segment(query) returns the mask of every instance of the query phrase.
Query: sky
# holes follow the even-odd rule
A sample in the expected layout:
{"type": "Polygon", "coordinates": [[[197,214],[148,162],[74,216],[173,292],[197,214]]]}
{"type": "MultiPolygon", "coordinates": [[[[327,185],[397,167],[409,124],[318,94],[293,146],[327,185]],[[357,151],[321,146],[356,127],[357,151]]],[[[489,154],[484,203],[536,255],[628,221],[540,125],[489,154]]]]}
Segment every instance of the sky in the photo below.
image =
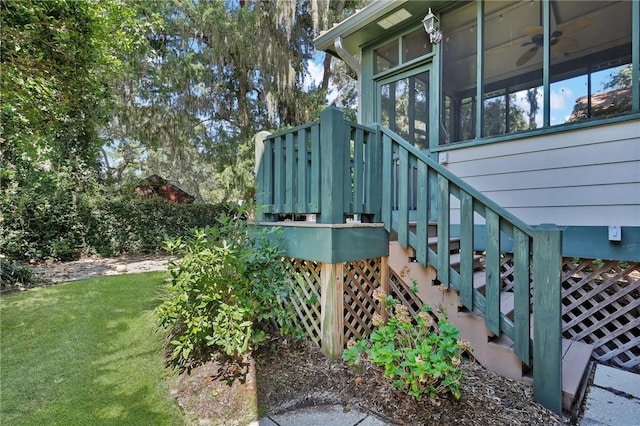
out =
{"type": "MultiPolygon", "coordinates": [[[[324,63],[325,52],[316,52],[311,60],[308,61],[307,68],[308,72],[305,78],[303,87],[306,89],[319,86],[322,82],[324,67],[324,63]]],[[[327,95],[327,103],[332,104],[336,99],[338,95],[336,87],[330,83],[329,92],[327,95]]]]}

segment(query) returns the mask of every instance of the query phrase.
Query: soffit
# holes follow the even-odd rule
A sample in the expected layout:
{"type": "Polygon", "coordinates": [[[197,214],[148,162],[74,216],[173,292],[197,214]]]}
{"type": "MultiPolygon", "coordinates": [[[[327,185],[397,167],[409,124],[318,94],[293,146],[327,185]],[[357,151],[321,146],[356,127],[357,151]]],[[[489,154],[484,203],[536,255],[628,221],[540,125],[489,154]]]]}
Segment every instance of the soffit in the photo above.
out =
{"type": "Polygon", "coordinates": [[[342,37],[344,46],[353,55],[359,54],[362,45],[408,24],[420,22],[430,6],[437,13],[439,7],[448,1],[439,1],[379,0],[372,3],[348,18],[335,25],[330,29],[322,33],[314,40],[316,49],[329,52],[335,55],[334,40],[338,37],[342,37]],[[398,12],[402,8],[412,16],[386,29],[380,26],[378,22],[398,12]]]}

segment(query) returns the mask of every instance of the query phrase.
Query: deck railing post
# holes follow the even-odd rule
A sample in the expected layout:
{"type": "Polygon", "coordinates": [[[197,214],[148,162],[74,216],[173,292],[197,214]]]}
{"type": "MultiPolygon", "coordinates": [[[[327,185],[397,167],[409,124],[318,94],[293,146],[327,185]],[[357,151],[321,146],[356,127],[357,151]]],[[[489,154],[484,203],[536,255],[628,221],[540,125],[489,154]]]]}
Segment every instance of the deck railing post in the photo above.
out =
{"type": "Polygon", "coordinates": [[[558,413],[562,413],[562,381],[561,288],[562,244],[562,231],[555,225],[544,224],[536,228],[533,243],[533,287],[534,325],[533,348],[534,370],[534,399],[546,407],[558,413]]]}
{"type": "Polygon", "coordinates": [[[268,216],[264,210],[270,202],[271,193],[271,189],[267,184],[267,182],[271,182],[273,171],[270,161],[264,161],[265,149],[265,140],[271,133],[267,131],[260,131],[254,136],[255,164],[254,172],[256,179],[256,188],[255,201],[257,209],[258,221],[266,221],[268,216]]]}
{"type": "Polygon", "coordinates": [[[343,112],[333,106],[322,111],[320,118],[320,134],[321,154],[320,159],[321,177],[320,200],[320,212],[316,222],[339,224],[345,222],[344,192],[345,188],[345,162],[348,156],[343,112]]]}

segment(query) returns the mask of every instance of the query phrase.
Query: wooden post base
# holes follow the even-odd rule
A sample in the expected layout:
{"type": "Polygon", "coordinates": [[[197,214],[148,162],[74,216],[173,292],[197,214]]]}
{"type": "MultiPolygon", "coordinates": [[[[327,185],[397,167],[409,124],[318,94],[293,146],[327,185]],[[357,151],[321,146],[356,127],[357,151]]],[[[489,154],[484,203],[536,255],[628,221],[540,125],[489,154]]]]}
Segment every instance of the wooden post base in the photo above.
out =
{"type": "Polygon", "coordinates": [[[342,356],[344,344],[344,323],[343,288],[344,284],[343,263],[328,264],[323,262],[321,269],[321,348],[324,355],[332,359],[342,356]]]}

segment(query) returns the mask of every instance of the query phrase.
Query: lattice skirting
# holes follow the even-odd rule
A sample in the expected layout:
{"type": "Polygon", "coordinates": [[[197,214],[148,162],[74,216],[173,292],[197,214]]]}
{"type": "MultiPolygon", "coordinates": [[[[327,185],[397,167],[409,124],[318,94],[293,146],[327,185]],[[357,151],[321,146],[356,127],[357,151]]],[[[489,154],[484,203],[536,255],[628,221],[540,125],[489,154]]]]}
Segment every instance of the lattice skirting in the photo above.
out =
{"type": "Polygon", "coordinates": [[[583,341],[594,346],[593,356],[597,361],[634,371],[640,371],[640,263],[605,262],[588,259],[577,260],[571,259],[563,259],[563,334],[565,338],[583,341]]]}
{"type": "MultiPolygon", "coordinates": [[[[344,277],[343,303],[344,307],[344,340],[365,338],[369,335],[373,326],[372,320],[374,313],[382,314],[381,304],[373,298],[373,291],[382,284],[382,274],[381,258],[345,262],[343,269],[344,277]]],[[[289,301],[295,308],[301,325],[304,329],[309,339],[319,345],[321,344],[320,283],[320,264],[316,262],[297,259],[288,259],[287,268],[297,284],[289,301]]],[[[407,305],[412,313],[417,312],[422,304],[419,298],[396,276],[394,272],[390,271],[390,294],[407,305]]]]}
{"type": "MultiPolygon", "coordinates": [[[[640,263],[633,263],[609,261],[605,262],[599,260],[564,258],[563,262],[562,279],[562,302],[563,306],[562,327],[563,337],[592,344],[594,348],[592,356],[597,361],[633,371],[640,371],[640,263]]],[[[502,289],[509,292],[513,287],[513,259],[511,255],[505,255],[501,260],[501,269],[502,289]]]]}
{"type": "Polygon", "coordinates": [[[291,258],[286,264],[289,272],[294,280],[293,292],[287,302],[291,304],[295,309],[298,315],[298,319],[306,334],[309,339],[320,346],[321,340],[320,287],[321,287],[320,274],[321,265],[316,262],[291,258]]]}
{"type": "MultiPolygon", "coordinates": [[[[603,262],[595,260],[576,260],[567,258],[563,260],[562,285],[563,320],[562,331],[565,338],[582,341],[594,345],[593,357],[598,361],[633,371],[640,371],[640,263],[603,262]]],[[[373,299],[373,290],[382,284],[380,258],[344,263],[344,341],[365,337],[371,332],[373,313],[382,313],[379,303],[373,299]]],[[[319,263],[289,258],[289,269],[298,284],[290,301],[298,313],[299,318],[309,338],[317,344],[321,345],[320,286],[320,267],[319,263]]],[[[423,304],[397,274],[402,273],[390,270],[389,289],[390,293],[408,307],[411,313],[417,312],[423,304]]],[[[507,254],[501,261],[502,290],[508,291],[512,286],[512,259],[507,254]]]]}

